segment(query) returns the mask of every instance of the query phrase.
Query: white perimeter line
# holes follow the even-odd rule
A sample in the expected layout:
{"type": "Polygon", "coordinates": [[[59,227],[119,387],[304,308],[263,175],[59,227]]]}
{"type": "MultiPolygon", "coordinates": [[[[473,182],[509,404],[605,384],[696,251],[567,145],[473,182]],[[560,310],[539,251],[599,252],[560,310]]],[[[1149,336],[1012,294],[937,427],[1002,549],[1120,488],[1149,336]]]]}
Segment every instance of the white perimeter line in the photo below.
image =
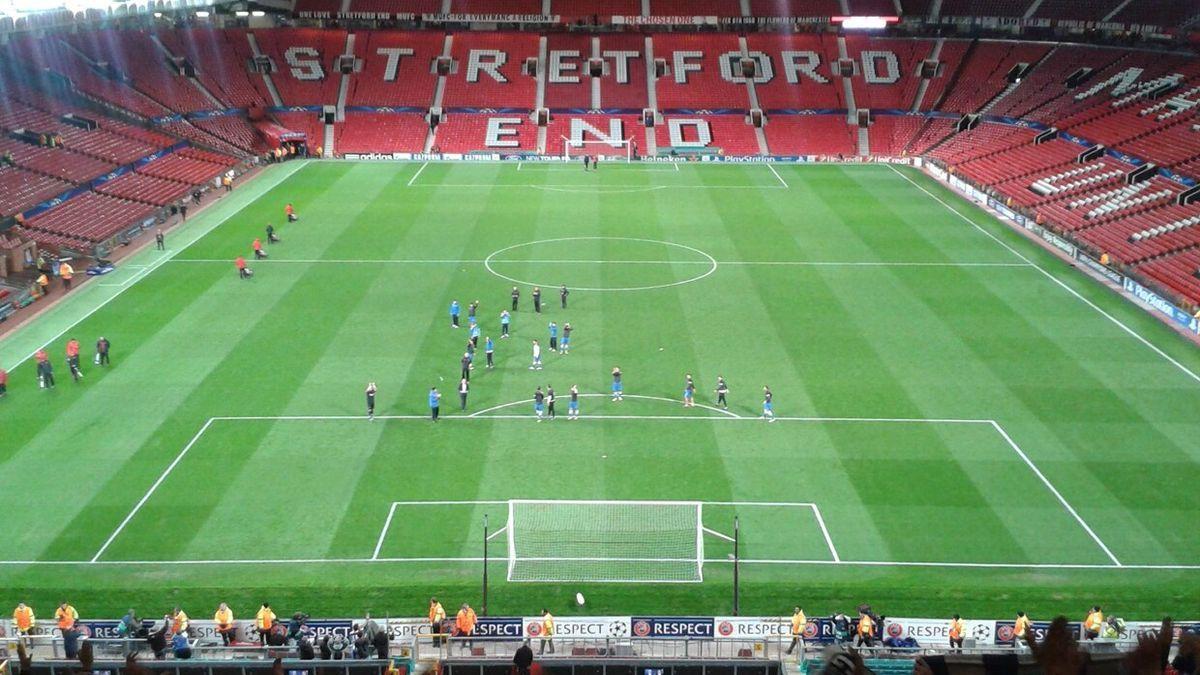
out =
{"type": "MultiPolygon", "coordinates": [[[[711,266],[713,262],[701,260],[674,261],[670,260],[599,260],[577,259],[525,259],[503,260],[461,259],[265,259],[256,261],[255,264],[406,264],[483,264],[489,261],[493,264],[514,263],[543,264],[606,264],[629,265],[696,265],[711,266]]],[[[1031,263],[1009,262],[869,261],[717,261],[718,265],[756,266],[839,267],[907,267],[984,268],[1022,268],[1033,267],[1031,263]]],[[[215,259],[179,258],[171,261],[177,263],[209,263],[230,264],[228,259],[215,259]]]]}
{"type": "Polygon", "coordinates": [[[407,184],[408,187],[412,187],[415,181],[420,175],[428,165],[428,162],[424,162],[421,166],[416,172],[410,179],[407,184]]]}
{"type": "MultiPolygon", "coordinates": [[[[741,559],[739,564],[817,566],[873,567],[897,567],[1044,570],[1200,571],[1200,564],[1131,564],[1119,566],[1108,564],[945,562],[930,561],[808,560],[765,559],[741,559]]],[[[250,559],[176,560],[105,560],[92,562],[86,561],[50,560],[0,561],[0,566],[63,566],[112,565],[167,566],[190,565],[255,565],[357,563],[475,563],[484,561],[482,557],[415,557],[411,558],[314,558],[250,559]]],[[[726,558],[705,559],[705,564],[732,563],[726,558]]],[[[507,564],[507,557],[492,557],[488,561],[495,564],[507,564]]]]}
{"type": "Polygon", "coordinates": [[[820,510],[816,504],[812,504],[811,506],[817,523],[821,531],[828,548],[833,558],[833,562],[840,562],[840,557],[835,547],[820,510]]]}
{"type": "MultiPolygon", "coordinates": [[[[276,182],[266,189],[255,199],[199,232],[189,243],[182,247],[180,251],[185,250],[234,216],[239,214],[264,194],[280,184],[302,168],[308,165],[309,161],[305,160],[296,163],[295,167],[286,173],[281,175],[276,182]]],[[[122,287],[107,298],[86,312],[79,318],[53,337],[46,341],[43,345],[48,345],[55,341],[100,310],[134,284],[129,284],[122,287]]],[[[147,276],[163,264],[172,260],[176,252],[168,250],[168,255],[165,255],[146,267],[139,279],[147,276]]],[[[10,372],[32,357],[36,350],[7,367],[10,372]]]]}
{"type": "Polygon", "coordinates": [[[790,188],[786,181],[781,177],[772,164],[768,163],[767,165],[770,170],[783,186],[785,188],[790,188]]]}
{"type": "MultiPolygon", "coordinates": [[[[534,399],[523,399],[497,405],[472,413],[467,417],[482,417],[488,413],[505,408],[532,403],[534,399]]],[[[682,400],[673,399],[664,397],[631,394],[627,396],[631,399],[658,401],[677,404],[682,404],[682,400]]],[[[695,404],[698,408],[722,414],[728,418],[742,418],[738,415],[730,411],[703,404],[695,404]]],[[[580,398],[593,398],[608,397],[610,394],[596,393],[580,393],[580,398]]],[[[523,418],[527,416],[506,416],[496,415],[489,418],[523,418]]],[[[705,417],[697,417],[694,419],[709,419],[705,417]]],[[[677,416],[682,418],[685,416],[677,416]]]]}
{"type": "Polygon", "coordinates": [[[386,536],[390,528],[393,519],[397,504],[393,502],[390,506],[386,520],[380,533],[375,547],[373,552],[372,559],[377,559],[378,557],[386,536]]]}
{"type": "Polygon", "coordinates": [[[552,188],[565,188],[588,189],[590,193],[602,195],[610,191],[603,188],[619,189],[623,188],[652,189],[693,189],[716,190],[724,189],[731,190],[780,190],[787,189],[782,186],[770,185],[658,185],[632,184],[611,184],[591,185],[579,183],[571,184],[508,184],[486,183],[429,183],[409,186],[419,188],[461,188],[468,189],[525,188],[541,189],[552,188]]]}
{"type": "Polygon", "coordinates": [[[1200,376],[1172,357],[1121,321],[1088,299],[1046,270],[1038,265],[971,219],[925,188],[889,164],[889,168],[950,211],[996,242],[1022,260],[1029,264],[1066,291],[1116,325],[1197,382],[1200,382],[1200,376]]]}
{"type": "MultiPolygon", "coordinates": [[[[816,422],[951,424],[968,424],[993,425],[993,420],[956,418],[873,418],[851,417],[816,417],[776,416],[777,421],[816,422]]],[[[580,416],[577,420],[642,420],[719,421],[765,422],[762,418],[736,416],[729,413],[725,416],[677,415],[600,415],[580,416]]],[[[261,416],[217,416],[210,419],[213,421],[368,421],[364,415],[288,415],[278,416],[265,415],[261,416]]],[[[478,421],[500,419],[537,420],[534,414],[510,415],[481,415],[488,410],[464,415],[442,415],[438,420],[471,420],[478,421]]],[[[376,415],[374,420],[430,420],[430,415],[376,415]]],[[[533,402],[531,400],[502,404],[499,408],[533,402]]],[[[588,396],[604,397],[608,394],[589,394],[588,396]]],[[[671,402],[679,403],[672,399],[662,399],[671,402]]],[[[435,502],[412,502],[426,504],[435,502]]],[[[625,398],[634,398],[629,393],[625,398]]],[[[445,503],[465,503],[459,501],[445,503]]]]}
{"type": "Polygon", "coordinates": [[[92,558],[90,562],[95,563],[154,493],[163,482],[210,426],[215,419],[210,418],[191,439],[177,456],[162,473],[119,525],[112,533],[92,558]]]}
{"type": "Polygon", "coordinates": [[[1116,566],[1120,567],[1122,564],[1119,560],[1052,483],[1047,478],[1034,463],[999,424],[993,421],[992,426],[1058,500],[1061,504],[1074,518],[1093,540],[1116,566]]]}

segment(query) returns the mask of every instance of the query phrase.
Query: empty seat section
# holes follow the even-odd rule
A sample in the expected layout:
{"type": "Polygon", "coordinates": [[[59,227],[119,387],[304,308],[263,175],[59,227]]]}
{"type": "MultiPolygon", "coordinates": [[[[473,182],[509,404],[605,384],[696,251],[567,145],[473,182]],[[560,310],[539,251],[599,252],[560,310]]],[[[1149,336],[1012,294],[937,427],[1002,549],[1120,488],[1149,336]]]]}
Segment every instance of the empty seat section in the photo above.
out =
{"type": "Polygon", "coordinates": [[[772,67],[770,81],[757,83],[755,87],[759,105],[765,110],[792,109],[847,109],[841,81],[834,76],[833,68],[838,59],[836,38],[828,35],[796,33],[754,33],[747,37],[748,50],[763,52],[770,60],[772,67]],[[785,53],[791,56],[785,59],[785,53]]]}
{"type": "Polygon", "coordinates": [[[285,105],[331,105],[337,103],[341,74],[334,69],[336,59],[344,52],[347,32],[339,29],[280,28],[253,31],[261,51],[272,58],[276,67],[272,79],[285,105]]]}
{"type": "Polygon", "coordinates": [[[97,62],[106,62],[120,73],[130,78],[129,82],[137,90],[166,107],[179,112],[209,109],[215,107],[189,79],[173,69],[169,61],[169,55],[157,44],[152,34],[131,30],[89,30],[64,37],[73,46],[97,62]]]}
{"type": "Polygon", "coordinates": [[[182,184],[185,188],[206,183],[227,169],[228,165],[192,155],[185,151],[168,155],[143,166],[137,169],[137,173],[182,184]]]}
{"type": "Polygon", "coordinates": [[[433,70],[435,60],[442,50],[445,35],[438,32],[362,31],[356,33],[355,55],[364,62],[362,70],[351,77],[347,105],[378,106],[409,106],[427,109],[432,103],[437,77],[433,70]],[[404,50],[411,50],[413,54],[403,54],[404,50]]]}
{"type": "Polygon", "coordinates": [[[1033,0],[943,0],[940,13],[941,16],[973,16],[1016,17],[1023,16],[1033,0]]]}
{"type": "Polygon", "coordinates": [[[709,140],[705,147],[711,150],[719,150],[722,154],[743,156],[761,154],[754,128],[747,124],[744,115],[736,114],[723,115],[683,116],[667,116],[665,123],[655,127],[656,144],[660,152],[667,148],[676,148],[682,151],[695,148],[695,144],[703,140],[702,134],[708,134],[709,140]],[[687,123],[673,125],[671,120],[687,120],[687,123]],[[701,124],[697,126],[692,120],[699,120],[701,124]]]}
{"type": "Polygon", "coordinates": [[[946,94],[947,90],[955,79],[971,43],[963,40],[945,40],[942,45],[937,61],[939,65],[935,76],[929,79],[929,83],[920,105],[919,109],[925,111],[935,110],[946,94]]]}
{"type": "Polygon", "coordinates": [[[211,132],[201,128],[185,120],[174,120],[163,125],[159,128],[195,143],[237,156],[243,156],[265,150],[265,146],[252,148],[238,146],[215,134],[219,132],[219,128],[214,128],[211,132]]]}
{"type": "Polygon", "coordinates": [[[458,33],[453,36],[452,55],[456,69],[447,79],[444,95],[443,107],[495,108],[507,107],[531,110],[536,102],[536,77],[525,72],[526,61],[538,57],[538,36],[526,33],[458,33]]]}
{"type": "Polygon", "coordinates": [[[891,0],[847,0],[851,15],[860,16],[892,16],[896,15],[896,11],[895,6],[891,0]]]}
{"type": "Polygon", "coordinates": [[[0,154],[11,151],[15,164],[19,167],[75,183],[84,183],[98,176],[109,172],[116,168],[116,164],[74,152],[64,148],[50,148],[34,146],[4,137],[0,142],[0,154]]]}
{"type": "Polygon", "coordinates": [[[740,4],[739,0],[706,0],[702,3],[698,3],[693,0],[650,0],[650,14],[657,16],[693,16],[698,15],[709,16],[730,17],[742,15],[740,4]]]}
{"type": "Polygon", "coordinates": [[[752,16],[813,16],[822,17],[833,16],[842,14],[839,2],[835,0],[750,0],[750,11],[752,16]]]}
{"type": "Polygon", "coordinates": [[[55,178],[13,167],[0,166],[0,216],[11,216],[57,196],[73,187],[71,183],[55,178]]]}
{"type": "MultiPolygon", "coordinates": [[[[230,54],[247,69],[247,80],[258,94],[259,98],[268,106],[273,103],[269,90],[261,74],[256,72],[251,72],[250,65],[255,55],[250,45],[249,38],[250,31],[243,29],[234,28],[224,30],[225,43],[228,47],[230,54]]],[[[275,61],[276,68],[282,68],[283,64],[275,61]]],[[[264,51],[263,55],[271,56],[264,51]]]]}
{"type": "Polygon", "coordinates": [[[847,124],[845,115],[795,115],[793,116],[773,116],[765,127],[768,144],[772,154],[789,155],[818,155],[832,158],[853,156],[857,154],[857,128],[847,124]]]}
{"type": "Polygon", "coordinates": [[[1193,18],[1200,12],[1194,0],[1133,0],[1113,17],[1113,21],[1127,23],[1152,25],[1167,28],[1175,27],[1185,20],[1193,18]]]}
{"type": "Polygon", "coordinates": [[[541,14],[542,4],[540,0],[452,0],[450,9],[451,13],[470,14],[541,14]]]}
{"type": "Polygon", "coordinates": [[[1124,1],[1122,0],[1043,0],[1033,15],[1036,18],[1047,18],[1086,21],[1100,21],[1124,1]]]}
{"type": "Polygon", "coordinates": [[[577,0],[553,0],[551,6],[551,13],[561,16],[563,21],[567,23],[591,23],[595,20],[602,24],[611,23],[612,16],[637,16],[642,14],[642,8],[640,0],[591,0],[584,2],[577,0]]]}
{"type": "Polygon", "coordinates": [[[426,13],[439,13],[443,10],[441,0],[403,0],[399,2],[395,0],[352,0],[350,7],[350,12],[380,13],[384,14],[405,13],[421,14],[426,13]]]}
{"type": "Polygon", "coordinates": [[[138,173],[130,172],[96,187],[96,192],[126,199],[161,206],[169,204],[188,194],[191,188],[183,183],[138,173]]]}
{"type": "Polygon", "coordinates": [[[916,136],[925,121],[924,117],[907,115],[878,115],[873,117],[873,121],[869,128],[870,151],[872,155],[881,156],[899,156],[906,155],[909,142],[916,136]]]}
{"type": "Polygon", "coordinates": [[[1051,48],[1047,45],[1006,42],[980,41],[969,58],[961,67],[956,84],[947,94],[938,107],[941,111],[965,113],[977,112],[984,104],[1001,92],[1009,85],[1007,75],[1011,68],[1019,63],[1035,64],[1051,48]]]}
{"type": "Polygon", "coordinates": [[[244,32],[229,32],[212,29],[197,28],[160,31],[158,36],[176,55],[186,57],[194,67],[199,80],[210,92],[229,107],[244,107],[268,105],[270,100],[260,75],[250,73],[247,61],[248,45],[244,32]],[[240,43],[235,46],[230,40],[240,43]]]}
{"type": "Polygon", "coordinates": [[[849,58],[857,62],[857,75],[851,79],[857,108],[911,110],[920,81],[918,76],[920,63],[930,55],[934,43],[920,40],[874,39],[860,36],[848,36],[846,40],[847,53],[849,58]]]}
{"type": "Polygon", "coordinates": [[[565,34],[552,34],[548,37],[547,52],[548,62],[545,67],[545,106],[552,109],[590,109],[597,106],[592,106],[592,84],[593,78],[589,73],[589,61],[593,52],[593,39],[589,36],[565,34]]]}
{"type": "Polygon", "coordinates": [[[149,204],[134,202],[96,193],[86,193],[65,202],[28,220],[26,226],[29,230],[68,237],[94,244],[105,241],[127,229],[129,224],[152,214],[158,208],[149,204]]]}
{"type": "Polygon", "coordinates": [[[491,114],[452,113],[437,127],[434,145],[441,152],[461,153],[476,151],[509,152],[535,152],[537,148],[537,127],[526,115],[516,114],[511,115],[491,114]],[[498,127],[503,133],[490,143],[488,141],[489,120],[504,120],[498,127]]]}
{"type": "Polygon", "coordinates": [[[338,154],[351,153],[396,152],[423,152],[428,130],[428,124],[422,115],[415,113],[380,113],[348,112],[345,121],[335,125],[335,141],[334,146],[338,154]]]}
{"type": "Polygon", "coordinates": [[[312,13],[321,16],[331,16],[340,11],[342,3],[341,0],[296,0],[293,11],[303,16],[312,13]]]}
{"type": "Polygon", "coordinates": [[[600,38],[601,55],[605,63],[600,83],[601,108],[608,109],[640,110],[648,107],[647,65],[645,51],[645,40],[641,35],[603,34],[600,38]]]}
{"type": "Polygon", "coordinates": [[[995,123],[985,122],[971,130],[957,133],[933,150],[930,155],[951,165],[957,164],[1030,143],[1037,134],[1032,130],[995,123]]]}
{"type": "Polygon", "coordinates": [[[722,58],[740,59],[740,47],[735,35],[660,34],[654,37],[654,57],[666,60],[667,74],[655,81],[659,110],[729,108],[746,111],[750,106],[746,84],[729,81],[730,71],[728,66],[723,74],[720,62],[722,58]]]}
{"type": "Polygon", "coordinates": [[[223,140],[244,151],[255,154],[266,149],[257,130],[243,117],[236,115],[228,115],[219,117],[191,120],[194,126],[211,135],[223,140]]]}

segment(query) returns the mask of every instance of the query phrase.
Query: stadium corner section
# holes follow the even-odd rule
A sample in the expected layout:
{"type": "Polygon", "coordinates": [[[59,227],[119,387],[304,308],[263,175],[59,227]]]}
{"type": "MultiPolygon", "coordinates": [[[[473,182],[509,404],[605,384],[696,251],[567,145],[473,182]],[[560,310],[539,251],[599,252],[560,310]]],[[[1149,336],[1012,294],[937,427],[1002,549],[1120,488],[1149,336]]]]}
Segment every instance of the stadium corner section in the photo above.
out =
{"type": "Polygon", "coordinates": [[[59,338],[123,293],[127,289],[149,277],[156,269],[229,220],[313,161],[306,159],[266,167],[233,191],[191,219],[176,226],[170,233],[165,251],[156,251],[149,240],[121,262],[116,271],[83,285],[69,294],[59,297],[39,315],[0,338],[0,366],[11,373],[32,357],[37,350],[59,338]]]}

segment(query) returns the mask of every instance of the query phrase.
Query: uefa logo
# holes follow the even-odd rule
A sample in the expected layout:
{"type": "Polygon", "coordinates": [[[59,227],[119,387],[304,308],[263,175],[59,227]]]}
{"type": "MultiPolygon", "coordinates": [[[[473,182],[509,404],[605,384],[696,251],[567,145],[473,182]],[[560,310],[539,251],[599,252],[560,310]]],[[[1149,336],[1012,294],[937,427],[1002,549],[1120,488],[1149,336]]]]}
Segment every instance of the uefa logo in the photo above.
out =
{"type": "Polygon", "coordinates": [[[806,639],[812,639],[818,637],[819,629],[816,623],[810,622],[805,624],[803,634],[806,639]]]}
{"type": "Polygon", "coordinates": [[[886,631],[889,637],[898,638],[903,636],[904,632],[904,628],[902,624],[896,623],[887,624],[886,631]]]}
{"type": "Polygon", "coordinates": [[[651,632],[651,626],[650,622],[643,620],[638,620],[632,624],[632,631],[635,636],[640,637],[647,637],[651,632]]]}
{"type": "Polygon", "coordinates": [[[728,621],[722,621],[717,626],[717,632],[724,637],[728,637],[734,633],[734,627],[732,623],[728,621]]]}
{"type": "Polygon", "coordinates": [[[528,636],[534,637],[538,637],[542,632],[542,625],[538,622],[534,621],[527,624],[526,628],[526,632],[528,636]]]}
{"type": "Polygon", "coordinates": [[[997,628],[997,639],[1002,642],[1011,642],[1014,638],[1014,626],[1002,625],[997,628]]]}

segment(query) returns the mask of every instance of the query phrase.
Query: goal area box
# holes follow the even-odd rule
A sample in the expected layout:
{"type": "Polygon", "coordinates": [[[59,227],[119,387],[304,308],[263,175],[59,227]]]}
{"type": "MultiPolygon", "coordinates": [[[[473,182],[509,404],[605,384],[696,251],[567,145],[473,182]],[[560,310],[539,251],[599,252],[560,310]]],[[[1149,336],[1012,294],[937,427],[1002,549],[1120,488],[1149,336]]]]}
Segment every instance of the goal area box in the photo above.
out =
{"type": "Polygon", "coordinates": [[[509,500],[508,506],[507,540],[508,550],[508,582],[527,582],[697,583],[703,581],[704,546],[703,505],[697,501],[647,501],[509,500]]]}

